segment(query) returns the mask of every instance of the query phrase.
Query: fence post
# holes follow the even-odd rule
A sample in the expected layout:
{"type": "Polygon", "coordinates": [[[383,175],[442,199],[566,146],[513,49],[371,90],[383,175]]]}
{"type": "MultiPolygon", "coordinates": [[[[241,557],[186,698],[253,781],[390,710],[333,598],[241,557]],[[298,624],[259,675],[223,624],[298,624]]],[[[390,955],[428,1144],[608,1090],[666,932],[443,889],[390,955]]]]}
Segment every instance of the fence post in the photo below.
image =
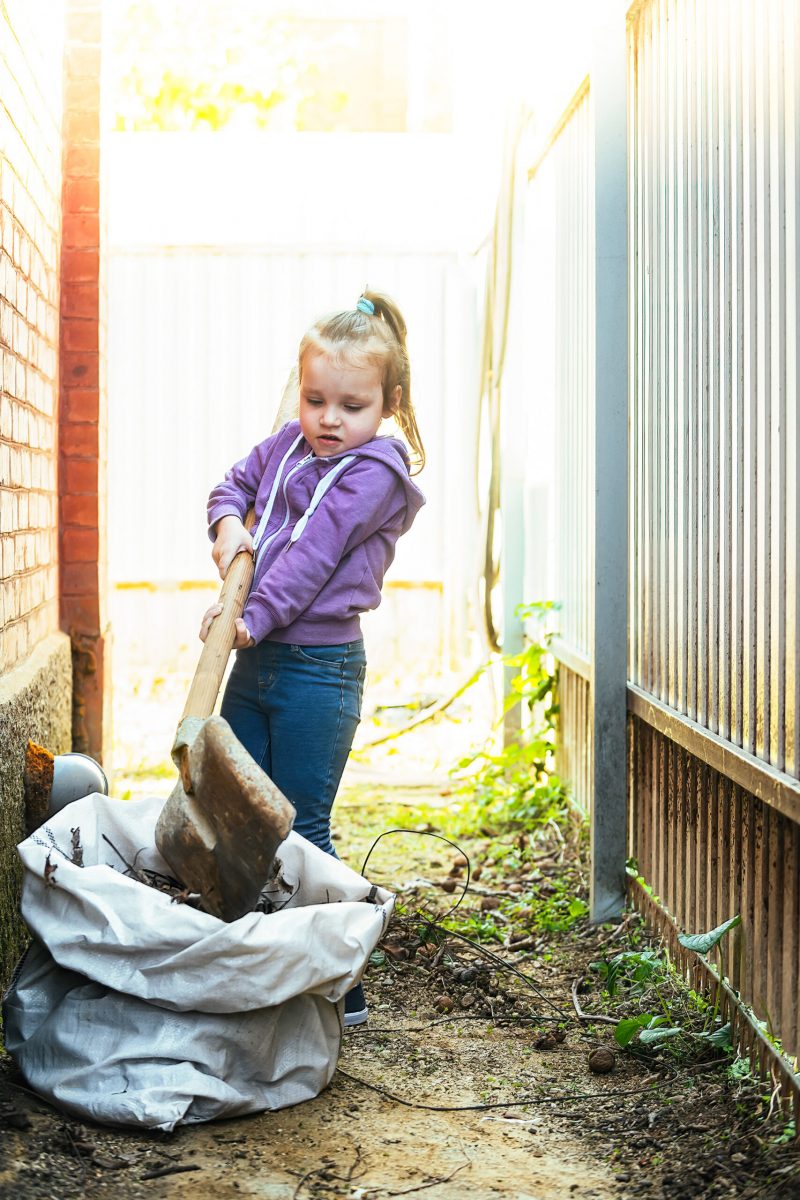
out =
{"type": "Polygon", "coordinates": [[[594,116],[595,320],[595,486],[594,509],[595,581],[593,637],[593,704],[592,723],[594,773],[591,824],[590,919],[599,922],[619,917],[624,901],[627,790],[626,782],[627,586],[627,538],[628,277],[627,266],[627,45],[625,15],[618,4],[605,5],[605,19],[595,27],[591,76],[591,91],[594,116]]]}

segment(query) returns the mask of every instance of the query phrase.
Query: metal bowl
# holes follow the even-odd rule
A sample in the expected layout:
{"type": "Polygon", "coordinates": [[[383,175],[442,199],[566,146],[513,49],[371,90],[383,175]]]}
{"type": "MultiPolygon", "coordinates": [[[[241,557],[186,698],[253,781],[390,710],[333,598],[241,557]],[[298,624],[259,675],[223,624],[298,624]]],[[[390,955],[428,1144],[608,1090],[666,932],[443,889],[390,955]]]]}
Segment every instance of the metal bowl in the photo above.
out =
{"type": "Polygon", "coordinates": [[[50,814],[57,812],[74,801],[94,793],[108,795],[108,780],[100,765],[90,756],[77,752],[54,756],[54,774],[49,807],[50,814]]]}

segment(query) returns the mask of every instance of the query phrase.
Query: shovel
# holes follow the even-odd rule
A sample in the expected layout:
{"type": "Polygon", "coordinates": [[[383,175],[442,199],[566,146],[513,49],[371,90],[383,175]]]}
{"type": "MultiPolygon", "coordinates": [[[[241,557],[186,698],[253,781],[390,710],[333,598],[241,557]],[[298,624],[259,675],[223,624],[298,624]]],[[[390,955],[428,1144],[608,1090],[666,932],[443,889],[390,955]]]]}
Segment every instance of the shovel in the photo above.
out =
{"type": "MultiPolygon", "coordinates": [[[[172,748],[172,756],[181,776],[160,814],[154,834],[158,850],[187,890],[200,894],[202,908],[225,921],[233,921],[252,910],[271,876],[276,850],[292,828],[296,810],[253,759],[222,717],[212,715],[235,636],[235,619],[241,615],[253,576],[253,555],[243,551],[234,558],[225,577],[219,599],[223,611],[214,619],[203,647],[172,748]]],[[[249,529],[253,522],[252,510],[244,525],[249,529]]]]}

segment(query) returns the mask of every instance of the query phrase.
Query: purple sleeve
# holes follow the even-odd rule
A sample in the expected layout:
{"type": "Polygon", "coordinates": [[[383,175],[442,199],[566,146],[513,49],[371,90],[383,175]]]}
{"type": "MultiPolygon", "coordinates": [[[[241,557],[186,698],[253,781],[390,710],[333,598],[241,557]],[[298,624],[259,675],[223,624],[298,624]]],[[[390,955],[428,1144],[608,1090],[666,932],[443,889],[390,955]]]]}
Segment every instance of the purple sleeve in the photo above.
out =
{"type": "Polygon", "coordinates": [[[223,481],[216,485],[210,494],[207,507],[210,540],[214,541],[216,537],[214,526],[223,516],[234,515],[244,522],[247,511],[252,507],[273,448],[278,435],[273,435],[255,447],[247,456],[236,463],[227,471],[223,481]]]}
{"type": "Polygon", "coordinates": [[[405,489],[394,471],[377,461],[364,458],[346,472],[325,497],[311,518],[305,531],[296,543],[287,545],[250,593],[242,616],[256,644],[274,629],[288,626],[307,610],[347,553],[378,531],[393,545],[401,533],[406,507],[405,489]]]}

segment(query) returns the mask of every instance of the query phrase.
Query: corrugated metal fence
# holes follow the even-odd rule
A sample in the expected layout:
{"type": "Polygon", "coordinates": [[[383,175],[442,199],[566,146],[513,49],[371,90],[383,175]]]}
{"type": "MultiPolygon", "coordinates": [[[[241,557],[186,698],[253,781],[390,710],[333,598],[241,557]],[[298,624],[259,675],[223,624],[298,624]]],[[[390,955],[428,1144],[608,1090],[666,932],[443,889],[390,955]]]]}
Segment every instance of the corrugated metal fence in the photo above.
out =
{"type": "Polygon", "coordinates": [[[732,959],[731,981],[792,1052],[798,1051],[799,924],[798,853],[800,798],[797,711],[798,558],[797,553],[797,382],[798,28],[794,0],[761,3],[648,3],[630,15],[630,219],[632,351],[630,513],[630,846],[644,876],[682,927],[707,930],[738,911],[744,918],[732,959]]]}
{"type": "MultiPolygon", "coordinates": [[[[660,905],[635,885],[636,900],[659,918],[674,943],[674,926],[694,932],[711,928],[737,912],[743,916],[728,957],[730,982],[792,1055],[800,1051],[800,810],[797,637],[800,582],[797,548],[799,204],[800,200],[798,13],[795,1],[648,0],[628,11],[628,219],[629,318],[628,575],[618,581],[619,603],[628,610],[628,850],[660,905]]],[[[584,309],[592,269],[591,232],[575,215],[591,211],[591,157],[601,154],[595,127],[582,139],[585,87],[566,114],[531,179],[534,190],[555,174],[564,193],[560,221],[548,232],[558,240],[556,355],[567,361],[552,400],[564,415],[557,454],[563,483],[558,493],[556,542],[565,548],[556,596],[564,602],[557,652],[566,686],[562,713],[566,768],[582,797],[588,790],[595,825],[604,804],[590,750],[598,748],[594,687],[600,631],[581,643],[578,616],[590,606],[604,547],[586,540],[602,464],[583,443],[592,436],[593,395],[605,384],[588,340],[602,318],[594,300],[584,309]],[[586,412],[576,433],[571,414],[586,412]],[[583,378],[584,357],[595,378],[583,378]]],[[[739,1024],[739,1042],[749,1049],[759,1039],[751,1024],[739,1024]]]]}

